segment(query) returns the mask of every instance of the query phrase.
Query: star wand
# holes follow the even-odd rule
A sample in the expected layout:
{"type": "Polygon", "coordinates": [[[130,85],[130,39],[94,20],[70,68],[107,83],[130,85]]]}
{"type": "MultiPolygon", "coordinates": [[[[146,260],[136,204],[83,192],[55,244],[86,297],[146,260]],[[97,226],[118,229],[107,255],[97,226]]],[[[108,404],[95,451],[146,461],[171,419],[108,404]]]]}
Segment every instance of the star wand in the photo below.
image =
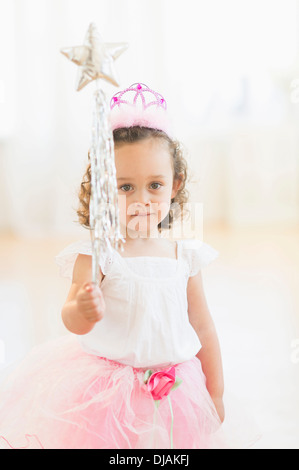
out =
{"type": "Polygon", "coordinates": [[[92,280],[95,285],[99,283],[100,254],[106,251],[110,242],[115,248],[120,246],[123,250],[121,243],[126,241],[122,238],[120,231],[117,187],[113,136],[108,117],[109,112],[106,97],[103,90],[99,88],[99,80],[103,79],[114,85],[119,86],[113,62],[129,47],[126,43],[104,43],[97,30],[95,25],[90,23],[83,45],[61,49],[61,53],[74,63],[79,66],[79,71],[77,83],[77,91],[81,90],[92,81],[96,80],[97,88],[94,94],[94,106],[91,139],[91,145],[89,155],[91,166],[91,193],[89,207],[89,225],[91,230],[92,246],[92,280]]]}

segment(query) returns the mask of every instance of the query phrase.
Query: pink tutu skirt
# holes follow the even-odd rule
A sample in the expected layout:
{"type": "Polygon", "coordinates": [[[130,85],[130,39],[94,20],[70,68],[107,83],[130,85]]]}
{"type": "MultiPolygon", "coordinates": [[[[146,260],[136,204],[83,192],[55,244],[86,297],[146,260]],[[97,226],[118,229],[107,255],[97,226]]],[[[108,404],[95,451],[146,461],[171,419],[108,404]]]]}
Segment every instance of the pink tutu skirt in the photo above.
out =
{"type": "Polygon", "coordinates": [[[144,369],[138,369],[86,353],[81,347],[76,337],[71,335],[36,347],[2,386],[0,396],[0,448],[88,449],[218,449],[230,447],[210,396],[206,388],[205,380],[200,361],[195,357],[188,361],[175,365],[176,376],[182,380],[180,386],[170,392],[168,396],[161,399],[158,408],[144,381],[144,369]]]}

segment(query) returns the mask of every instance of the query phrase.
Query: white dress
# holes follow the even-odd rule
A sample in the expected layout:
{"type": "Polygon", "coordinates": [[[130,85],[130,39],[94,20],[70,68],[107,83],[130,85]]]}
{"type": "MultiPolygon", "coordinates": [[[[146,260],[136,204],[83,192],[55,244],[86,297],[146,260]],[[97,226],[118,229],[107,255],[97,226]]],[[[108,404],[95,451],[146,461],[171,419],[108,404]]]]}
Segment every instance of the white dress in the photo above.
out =
{"type": "MultiPolygon", "coordinates": [[[[124,257],[110,245],[109,252],[102,256],[100,260],[101,270],[105,277],[101,285],[106,307],[103,319],[87,334],[79,337],[81,345],[86,352],[138,368],[156,367],[161,368],[186,361],[194,357],[199,351],[201,347],[199,339],[188,318],[187,285],[189,277],[195,275],[204,267],[218,256],[218,252],[209,245],[198,240],[177,240],[177,259],[150,256],[124,257]]],[[[74,264],[79,253],[87,255],[92,255],[91,242],[79,241],[67,247],[55,258],[61,269],[61,275],[71,278],[74,264]]]]}

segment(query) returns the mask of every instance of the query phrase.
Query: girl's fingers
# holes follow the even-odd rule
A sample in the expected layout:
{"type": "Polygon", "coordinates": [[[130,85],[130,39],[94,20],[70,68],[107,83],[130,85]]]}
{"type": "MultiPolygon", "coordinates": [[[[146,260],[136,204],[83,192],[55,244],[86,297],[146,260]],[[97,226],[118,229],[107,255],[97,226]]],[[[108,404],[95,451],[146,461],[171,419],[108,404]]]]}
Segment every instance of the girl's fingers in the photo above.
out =
{"type": "Polygon", "coordinates": [[[103,318],[103,314],[105,310],[105,304],[102,292],[99,286],[97,286],[87,281],[81,288],[79,293],[78,291],[77,300],[78,306],[81,313],[87,320],[94,323],[101,320],[103,318]]]}
{"type": "Polygon", "coordinates": [[[92,310],[88,311],[85,311],[84,313],[84,317],[89,321],[98,321],[103,318],[103,312],[101,311],[97,311],[92,310]]]}
{"type": "Polygon", "coordinates": [[[88,291],[84,290],[78,294],[78,297],[83,300],[89,300],[93,299],[102,298],[103,296],[101,289],[97,287],[92,290],[93,291],[88,291]]]}
{"type": "Polygon", "coordinates": [[[98,315],[102,315],[105,309],[105,303],[101,299],[97,299],[93,301],[84,302],[80,302],[79,305],[81,305],[80,309],[85,317],[89,316],[98,315]]]}

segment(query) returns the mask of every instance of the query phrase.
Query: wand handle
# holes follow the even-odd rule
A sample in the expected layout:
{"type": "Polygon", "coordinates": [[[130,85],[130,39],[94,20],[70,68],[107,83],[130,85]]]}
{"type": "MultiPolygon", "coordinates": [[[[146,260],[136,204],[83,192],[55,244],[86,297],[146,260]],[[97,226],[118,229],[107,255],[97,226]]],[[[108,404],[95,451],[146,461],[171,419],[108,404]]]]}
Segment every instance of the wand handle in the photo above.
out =
{"type": "Polygon", "coordinates": [[[124,242],[120,232],[118,201],[118,196],[115,165],[113,136],[108,117],[108,104],[104,92],[98,88],[94,94],[94,106],[92,128],[91,148],[89,153],[91,166],[91,191],[89,209],[91,235],[92,241],[92,273],[93,283],[99,284],[100,258],[100,254],[107,250],[107,246],[111,241],[114,246],[119,246],[120,241],[124,242]]]}

